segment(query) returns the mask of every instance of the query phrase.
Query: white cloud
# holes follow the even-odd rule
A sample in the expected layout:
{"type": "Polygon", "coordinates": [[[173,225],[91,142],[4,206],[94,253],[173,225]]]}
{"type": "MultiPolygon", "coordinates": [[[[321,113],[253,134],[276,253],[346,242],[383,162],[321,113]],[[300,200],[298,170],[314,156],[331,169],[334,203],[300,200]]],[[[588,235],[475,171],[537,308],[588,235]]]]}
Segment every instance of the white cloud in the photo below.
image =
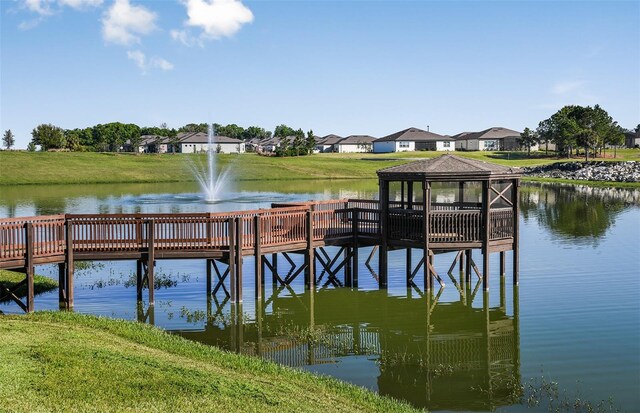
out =
{"type": "Polygon", "coordinates": [[[82,9],[90,7],[96,7],[102,5],[103,0],[57,0],[61,6],[68,6],[75,9],[82,9]]]}
{"type": "Polygon", "coordinates": [[[116,0],[113,5],[105,13],[102,20],[103,26],[103,36],[106,41],[125,45],[129,45],[140,42],[140,35],[146,35],[156,29],[155,22],[157,15],[144,7],[140,6],[131,5],[128,0],[116,0]]]}
{"type": "Polygon", "coordinates": [[[53,0],[24,0],[23,4],[26,8],[32,12],[39,14],[42,16],[47,16],[53,14],[52,6],[53,0]]]}
{"type": "MultiPolygon", "coordinates": [[[[188,26],[196,27],[202,29],[202,37],[216,39],[233,36],[244,24],[251,23],[254,18],[253,13],[239,0],[182,0],[187,10],[188,20],[184,23],[188,26]]],[[[190,39],[189,33],[176,31],[176,37],[172,32],[172,37],[186,44],[184,40],[190,39]]]]}
{"type": "Polygon", "coordinates": [[[78,10],[87,8],[100,6],[103,2],[103,0],[23,0],[24,7],[30,11],[38,14],[41,16],[49,16],[53,14],[61,8],[67,6],[78,10]]]}
{"type": "Polygon", "coordinates": [[[190,47],[198,44],[202,46],[202,42],[198,39],[190,35],[190,33],[186,30],[174,30],[176,29],[170,31],[170,34],[173,40],[181,43],[186,46],[190,47]]]}
{"type": "Polygon", "coordinates": [[[174,65],[166,60],[162,58],[158,57],[154,57],[147,59],[144,53],[138,50],[127,51],[127,57],[135,63],[144,75],[148,70],[155,69],[159,69],[164,71],[168,71],[174,69],[174,65]]]}
{"type": "Polygon", "coordinates": [[[38,14],[38,17],[28,20],[23,21],[17,26],[22,30],[29,30],[39,25],[45,18],[58,12],[65,6],[80,10],[92,7],[96,7],[102,4],[103,0],[22,0],[22,6],[31,12],[38,14]]]}

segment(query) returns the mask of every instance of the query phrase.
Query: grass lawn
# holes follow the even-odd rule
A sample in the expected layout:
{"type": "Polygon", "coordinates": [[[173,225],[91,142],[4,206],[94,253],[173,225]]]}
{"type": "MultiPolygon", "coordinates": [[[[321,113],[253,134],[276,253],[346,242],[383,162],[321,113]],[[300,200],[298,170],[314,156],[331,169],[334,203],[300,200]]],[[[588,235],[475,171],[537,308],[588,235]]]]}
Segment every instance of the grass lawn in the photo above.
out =
{"type": "Polygon", "coordinates": [[[166,333],[159,329],[138,323],[63,312],[43,312],[20,316],[0,316],[0,391],[1,411],[32,412],[42,411],[81,412],[95,411],[142,412],[191,412],[206,411],[229,412],[357,412],[403,412],[414,411],[411,407],[337,380],[284,367],[256,358],[229,353],[166,333]]]}
{"type": "MultiPolygon", "coordinates": [[[[25,274],[6,270],[0,270],[0,296],[4,295],[4,289],[6,288],[10,289],[25,278],[25,274]]],[[[34,292],[36,295],[41,293],[50,291],[58,288],[57,282],[50,278],[39,275],[34,275],[34,292]]],[[[22,287],[17,290],[16,295],[23,298],[26,294],[26,287],[22,287]]],[[[8,301],[9,299],[4,300],[8,301]]]]}
{"type": "MultiPolygon", "coordinates": [[[[206,155],[168,154],[91,153],[55,152],[48,153],[34,152],[0,151],[0,185],[47,184],[162,182],[194,181],[189,165],[193,163],[204,163],[206,155]]],[[[442,152],[423,151],[381,154],[364,153],[354,154],[317,154],[310,156],[281,158],[260,156],[253,154],[231,155],[219,155],[219,167],[230,166],[237,180],[351,179],[376,178],[376,170],[416,159],[440,156],[442,152]]],[[[534,166],[566,160],[546,155],[542,152],[533,153],[530,159],[524,152],[455,152],[455,155],[512,166],[534,166]]],[[[617,160],[640,160],[640,150],[626,149],[618,151],[617,160]]],[[[576,162],[582,158],[573,158],[576,162]]]]}

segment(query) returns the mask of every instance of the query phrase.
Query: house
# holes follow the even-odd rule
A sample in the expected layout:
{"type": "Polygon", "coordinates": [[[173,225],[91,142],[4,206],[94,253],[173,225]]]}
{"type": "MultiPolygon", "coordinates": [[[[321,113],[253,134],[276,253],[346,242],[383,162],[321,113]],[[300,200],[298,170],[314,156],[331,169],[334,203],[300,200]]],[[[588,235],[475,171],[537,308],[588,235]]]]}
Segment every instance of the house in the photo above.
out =
{"type": "Polygon", "coordinates": [[[330,134],[316,140],[316,150],[321,153],[331,152],[335,152],[337,151],[334,146],[340,141],[344,139],[343,137],[334,134],[330,134]]]}
{"type": "Polygon", "coordinates": [[[625,132],[625,147],[628,148],[640,148],[640,130],[639,130],[635,132],[625,132]]]}
{"type": "MultiPolygon", "coordinates": [[[[163,136],[155,135],[141,135],[137,150],[138,153],[166,153],[171,151],[172,147],[168,138],[163,136]]],[[[127,140],[123,146],[123,149],[128,152],[133,152],[137,151],[131,147],[131,141],[127,140]]]]}
{"type": "Polygon", "coordinates": [[[368,135],[351,135],[333,144],[334,152],[343,153],[357,153],[372,152],[373,148],[373,142],[377,139],[368,135]]]}
{"type": "Polygon", "coordinates": [[[451,151],[455,150],[455,141],[450,137],[437,134],[417,128],[412,127],[395,133],[373,141],[373,153],[379,153],[400,152],[407,151],[424,150],[451,151]]]}
{"type": "MultiPolygon", "coordinates": [[[[473,151],[494,151],[501,150],[512,151],[522,149],[518,141],[521,132],[501,127],[493,127],[477,132],[462,132],[452,137],[455,141],[456,150],[473,151]]],[[[534,145],[531,150],[538,151],[538,145],[534,145]]]]}
{"type": "MultiPolygon", "coordinates": [[[[209,150],[208,136],[206,133],[198,132],[188,132],[177,135],[180,143],[180,149],[182,153],[192,153],[205,152],[209,150]]],[[[212,137],[212,149],[217,153],[245,153],[245,144],[243,140],[218,135],[212,137]]]]}

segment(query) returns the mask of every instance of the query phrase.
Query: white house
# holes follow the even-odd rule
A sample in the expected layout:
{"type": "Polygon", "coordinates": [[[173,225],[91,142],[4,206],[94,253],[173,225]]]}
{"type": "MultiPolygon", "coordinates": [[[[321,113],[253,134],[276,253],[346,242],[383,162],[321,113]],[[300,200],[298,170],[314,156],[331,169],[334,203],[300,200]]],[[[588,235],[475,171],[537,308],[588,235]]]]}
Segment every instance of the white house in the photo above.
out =
{"type": "Polygon", "coordinates": [[[373,137],[368,135],[352,135],[340,140],[332,146],[334,147],[333,152],[344,153],[359,153],[372,152],[373,148],[373,142],[377,139],[373,137]]]}
{"type": "Polygon", "coordinates": [[[409,128],[373,141],[373,152],[376,153],[402,152],[407,151],[424,150],[451,151],[455,150],[455,143],[452,138],[427,131],[417,128],[409,128]]]}
{"type": "MultiPolygon", "coordinates": [[[[181,151],[183,153],[196,153],[209,151],[208,134],[199,132],[197,133],[191,132],[189,133],[183,133],[178,135],[181,151]]],[[[212,150],[218,153],[245,153],[245,143],[241,140],[224,136],[214,136],[212,139],[212,150]]]]}

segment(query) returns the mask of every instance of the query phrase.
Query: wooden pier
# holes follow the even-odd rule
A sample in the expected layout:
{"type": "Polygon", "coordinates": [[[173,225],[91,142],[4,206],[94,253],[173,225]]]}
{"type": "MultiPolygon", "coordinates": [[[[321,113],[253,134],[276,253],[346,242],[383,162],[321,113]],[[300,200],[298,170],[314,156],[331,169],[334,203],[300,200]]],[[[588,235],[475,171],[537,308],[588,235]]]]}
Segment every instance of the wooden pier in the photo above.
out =
{"type": "Polygon", "coordinates": [[[72,214],[0,219],[0,268],[23,272],[26,279],[11,290],[0,291],[0,301],[8,296],[27,312],[34,310],[33,274],[35,265],[57,264],[59,271],[59,298],[62,306],[73,307],[74,263],[78,261],[133,260],[137,262],[137,299],[142,301],[143,291],[147,287],[149,304],[154,302],[154,269],[157,259],[201,259],[206,261],[207,291],[216,293],[222,290],[235,302],[242,300],[243,258],[254,255],[255,298],[262,299],[266,272],[270,273],[274,284],[288,285],[302,274],[307,288],[316,288],[316,263],[328,276],[328,281],[338,286],[357,287],[360,247],[378,247],[379,288],[387,288],[387,255],[389,250],[406,249],[406,285],[412,285],[418,273],[423,272],[425,290],[431,290],[434,279],[443,284],[443,278],[435,271],[433,260],[438,253],[457,251],[449,273],[459,264],[468,281],[474,272],[483,279],[484,291],[489,289],[489,253],[500,252],[500,276],[505,274],[505,251],[513,251],[513,283],[518,283],[518,193],[519,173],[500,166],[447,155],[379,171],[380,183],[380,200],[349,199],[291,204],[274,204],[268,209],[219,213],[169,214],[72,214]],[[433,202],[432,187],[444,182],[455,182],[457,198],[446,202],[433,202]],[[277,272],[278,255],[290,261],[289,254],[303,254],[305,263],[286,276],[277,272]],[[481,273],[473,259],[473,249],[481,249],[483,257],[481,273]],[[24,301],[14,293],[24,284],[28,289],[24,301]],[[418,264],[413,265],[411,252],[415,249],[421,250],[418,264]],[[339,252],[332,257],[324,247],[339,246],[339,252]],[[342,269],[345,275],[343,283],[337,276],[342,269]]]}

